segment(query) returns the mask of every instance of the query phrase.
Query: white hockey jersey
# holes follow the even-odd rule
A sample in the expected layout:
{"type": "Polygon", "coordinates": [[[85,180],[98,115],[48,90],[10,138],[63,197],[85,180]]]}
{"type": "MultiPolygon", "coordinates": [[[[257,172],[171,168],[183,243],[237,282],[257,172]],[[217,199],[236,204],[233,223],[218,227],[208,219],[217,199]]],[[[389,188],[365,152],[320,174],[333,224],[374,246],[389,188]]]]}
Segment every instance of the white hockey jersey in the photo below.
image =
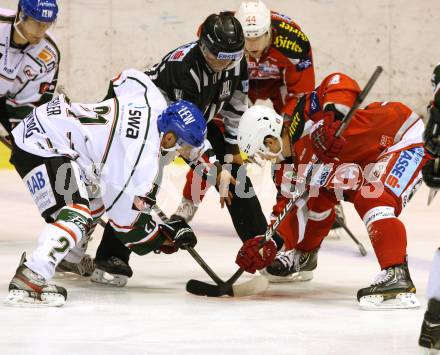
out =
{"type": "Polygon", "coordinates": [[[51,99],[56,86],[60,59],[60,53],[56,44],[50,34],[46,34],[46,36],[41,42],[36,45],[29,44],[25,48],[19,49],[11,45],[11,39],[14,21],[16,14],[14,11],[0,8],[0,98],[6,98],[4,111],[0,107],[0,113],[4,119],[5,114],[12,122],[17,122],[29,113],[35,106],[45,103],[51,99]]]}
{"type": "Polygon", "coordinates": [[[100,188],[102,200],[109,220],[116,231],[126,234],[142,227],[143,231],[122,241],[129,247],[134,243],[154,238],[158,226],[149,219],[141,218],[141,213],[132,207],[136,196],[146,196],[152,188],[159,170],[160,136],[157,126],[157,118],[167,106],[165,99],[158,89],[145,74],[136,70],[127,70],[111,81],[116,97],[96,104],[71,103],[64,95],[56,97],[48,103],[37,108],[16,127],[12,132],[16,145],[27,152],[44,157],[67,156],[76,161],[80,167],[86,184],[94,184],[100,188]],[[145,224],[151,225],[145,234],[145,224]]]}

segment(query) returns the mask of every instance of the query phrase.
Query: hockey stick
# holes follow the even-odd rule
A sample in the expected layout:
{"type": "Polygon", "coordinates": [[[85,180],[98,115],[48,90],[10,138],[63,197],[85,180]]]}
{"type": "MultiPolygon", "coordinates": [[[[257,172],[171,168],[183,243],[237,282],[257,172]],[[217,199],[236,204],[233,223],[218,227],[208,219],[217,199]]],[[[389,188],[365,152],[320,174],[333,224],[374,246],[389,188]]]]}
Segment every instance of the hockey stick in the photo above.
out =
{"type": "Polygon", "coordinates": [[[364,246],[354,235],[351,231],[346,224],[343,219],[336,215],[335,221],[341,226],[354,242],[358,245],[359,251],[363,257],[367,255],[367,252],[364,246]]]}
{"type": "MultiPolygon", "coordinates": [[[[192,279],[193,280],[188,281],[186,288],[188,292],[198,295],[203,295],[217,297],[224,295],[229,294],[234,282],[246,271],[240,267],[223,285],[214,285],[192,279]]],[[[341,125],[334,136],[338,137],[343,133],[353,118],[355,112],[362,103],[379,77],[383,70],[382,66],[378,66],[367,83],[362,91],[357,96],[354,103],[347,114],[342,121],[341,125]]],[[[306,189],[303,193],[297,192],[296,196],[292,197],[278,216],[273,224],[269,226],[265,234],[265,238],[261,241],[260,249],[265,241],[269,240],[285,217],[292,209],[296,203],[302,199],[307,201],[308,197],[308,192],[306,189]]],[[[308,169],[305,179],[307,183],[311,181],[313,177],[312,173],[313,169],[308,169]]],[[[319,169],[314,173],[319,175],[319,169]]],[[[319,163],[319,161],[315,161],[315,163],[319,163]]]]}
{"type": "MultiPolygon", "coordinates": [[[[438,190],[436,189],[430,188],[427,205],[429,206],[431,204],[438,192],[438,190]]],[[[440,158],[436,158],[434,162],[434,172],[438,174],[440,167],[440,158]]]]}
{"type": "MultiPolygon", "coordinates": [[[[246,282],[228,287],[228,291],[227,295],[232,296],[236,296],[240,297],[255,294],[266,290],[268,286],[268,282],[266,278],[263,277],[259,278],[254,278],[246,282]]],[[[218,276],[193,247],[186,247],[185,249],[202,268],[211,278],[217,285],[222,286],[226,283],[218,276]]],[[[154,212],[165,222],[169,221],[169,219],[161,209],[158,205],[154,205],[153,208],[154,212]]]]}

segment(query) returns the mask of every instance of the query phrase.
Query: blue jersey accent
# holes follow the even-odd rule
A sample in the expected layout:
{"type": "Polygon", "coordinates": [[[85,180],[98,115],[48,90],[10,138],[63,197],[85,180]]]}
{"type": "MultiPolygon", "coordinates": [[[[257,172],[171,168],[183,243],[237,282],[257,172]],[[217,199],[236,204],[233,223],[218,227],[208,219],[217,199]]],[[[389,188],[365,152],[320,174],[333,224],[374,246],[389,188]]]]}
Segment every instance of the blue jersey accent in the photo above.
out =
{"type": "Polygon", "coordinates": [[[412,177],[419,166],[423,158],[424,154],[424,149],[421,147],[417,147],[402,151],[399,156],[385,182],[385,186],[391,190],[397,197],[400,197],[402,193],[407,186],[412,177]]]}

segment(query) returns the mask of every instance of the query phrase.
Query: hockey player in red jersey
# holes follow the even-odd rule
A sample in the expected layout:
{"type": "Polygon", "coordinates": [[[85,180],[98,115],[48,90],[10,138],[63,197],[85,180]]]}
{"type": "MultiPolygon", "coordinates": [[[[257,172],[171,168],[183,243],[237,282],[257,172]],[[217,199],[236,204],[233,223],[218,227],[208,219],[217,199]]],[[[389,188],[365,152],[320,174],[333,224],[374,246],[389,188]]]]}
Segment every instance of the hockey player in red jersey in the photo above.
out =
{"type": "MultiPolygon", "coordinates": [[[[429,161],[422,170],[423,178],[426,184],[433,189],[440,189],[440,64],[438,64],[434,70],[432,81],[434,92],[434,99],[428,109],[428,122],[424,134],[425,148],[432,154],[435,159],[429,161]]],[[[419,340],[419,344],[424,348],[440,350],[440,247],[435,253],[432,265],[426,294],[428,301],[428,306],[425,313],[419,340]]]]}
{"type": "Polygon", "coordinates": [[[285,113],[291,114],[299,98],[306,93],[312,91],[315,86],[315,79],[311,46],[307,36],[302,32],[300,27],[287,16],[269,10],[262,1],[251,1],[242,3],[235,15],[242,25],[245,36],[245,48],[248,62],[249,80],[249,97],[254,104],[257,99],[270,99],[276,112],[280,114],[285,113]]]}
{"type": "MultiPolygon", "coordinates": [[[[250,1],[242,3],[235,15],[242,25],[245,38],[245,49],[248,67],[249,79],[249,91],[248,96],[251,102],[255,103],[257,99],[265,100],[270,99],[277,113],[281,114],[286,113],[291,114],[299,98],[307,92],[313,91],[315,84],[315,79],[310,42],[299,26],[288,17],[275,12],[271,12],[262,1],[250,1]]],[[[175,213],[187,221],[191,221],[206,190],[206,183],[194,177],[194,173],[191,169],[187,175],[187,180],[184,188],[182,201],[175,213]]],[[[222,126],[222,120],[214,121],[222,126]]]]}
{"type": "MultiPolygon", "coordinates": [[[[355,116],[342,137],[336,138],[335,133],[360,90],[356,82],[340,72],[327,76],[318,88],[299,101],[289,122],[282,123],[282,118],[269,108],[255,105],[243,115],[239,128],[239,143],[242,150],[251,156],[259,154],[264,158],[275,158],[296,184],[297,189],[310,166],[308,162],[316,162],[318,158],[323,163],[313,167],[314,177],[308,185],[310,199],[299,200],[295,208],[283,221],[278,230],[287,251],[279,251],[275,257],[274,249],[282,247],[272,239],[265,242],[262,251],[258,252],[258,241],[265,237],[258,236],[244,243],[237,256],[237,264],[251,273],[267,267],[266,272],[277,275],[311,279],[311,271],[317,266],[317,253],[335,218],[334,205],[341,199],[352,203],[365,224],[382,271],[371,286],[359,290],[357,296],[362,308],[370,309],[385,308],[413,308],[419,305],[415,295],[415,288],[411,280],[406,259],[406,232],[403,223],[397,218],[421,183],[421,170],[429,157],[423,146],[422,135],[424,127],[422,120],[404,104],[396,102],[376,102],[356,111],[355,116]]],[[[279,190],[286,198],[293,187],[282,190],[282,185],[279,190]]]]}

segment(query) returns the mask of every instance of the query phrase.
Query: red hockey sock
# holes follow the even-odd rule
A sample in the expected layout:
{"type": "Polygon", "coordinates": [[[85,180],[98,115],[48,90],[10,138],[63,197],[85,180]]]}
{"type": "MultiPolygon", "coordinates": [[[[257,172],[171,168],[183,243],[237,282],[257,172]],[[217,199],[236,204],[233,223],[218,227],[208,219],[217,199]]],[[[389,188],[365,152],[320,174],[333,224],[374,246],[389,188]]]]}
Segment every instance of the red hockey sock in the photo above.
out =
{"type": "Polygon", "coordinates": [[[386,218],[388,219],[383,219],[372,222],[368,227],[368,231],[371,242],[380,265],[382,269],[395,265],[401,264],[405,261],[407,241],[406,236],[406,230],[402,222],[396,218],[386,218]]]}

